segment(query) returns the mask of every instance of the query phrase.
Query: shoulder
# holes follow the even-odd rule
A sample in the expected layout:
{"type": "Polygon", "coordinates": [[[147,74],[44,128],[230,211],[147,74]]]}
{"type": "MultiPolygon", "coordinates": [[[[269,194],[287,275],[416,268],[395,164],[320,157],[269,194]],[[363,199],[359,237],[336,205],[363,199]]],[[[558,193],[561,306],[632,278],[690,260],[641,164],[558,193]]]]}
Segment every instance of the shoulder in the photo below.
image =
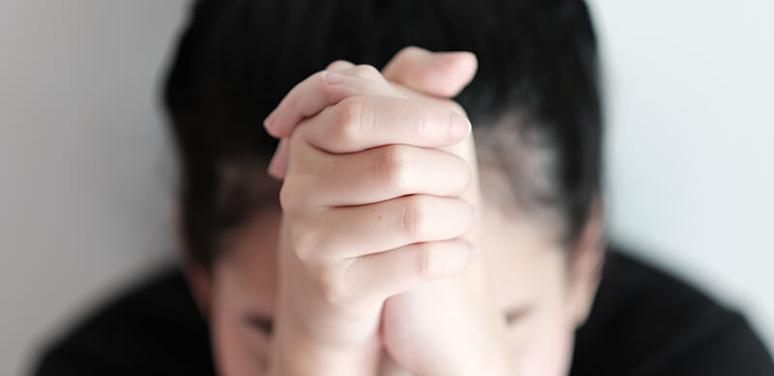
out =
{"type": "Polygon", "coordinates": [[[188,375],[213,374],[206,323],[200,316],[181,272],[177,269],[168,269],[127,290],[102,306],[76,325],[63,336],[53,342],[43,351],[34,374],[39,376],[98,374],[125,375],[148,374],[184,374],[188,375]]]}
{"type": "Polygon", "coordinates": [[[617,250],[611,250],[606,264],[597,298],[588,321],[578,332],[573,369],[573,375],[619,375],[626,374],[649,375],[774,375],[774,364],[768,352],[742,315],[723,306],[688,284],[617,250]]]}

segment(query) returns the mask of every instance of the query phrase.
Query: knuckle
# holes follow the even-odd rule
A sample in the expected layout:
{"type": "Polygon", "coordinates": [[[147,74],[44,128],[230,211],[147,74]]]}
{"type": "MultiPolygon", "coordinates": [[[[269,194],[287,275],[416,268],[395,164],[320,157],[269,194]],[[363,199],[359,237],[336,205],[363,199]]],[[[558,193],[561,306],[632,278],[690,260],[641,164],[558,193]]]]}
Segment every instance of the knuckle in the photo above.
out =
{"type": "Polygon", "coordinates": [[[337,59],[326,66],[325,70],[334,70],[352,65],[352,63],[346,60],[341,59],[337,59]]]}
{"type": "Polygon", "coordinates": [[[307,229],[303,231],[293,230],[291,228],[290,235],[290,239],[292,251],[298,259],[305,263],[311,262],[315,254],[315,247],[317,244],[317,236],[314,231],[307,229]]]}
{"type": "Polygon", "coordinates": [[[279,192],[279,202],[282,212],[288,214],[292,215],[314,204],[313,195],[306,188],[314,185],[308,183],[311,179],[301,176],[293,175],[295,176],[286,176],[285,180],[279,192]]]}
{"type": "Polygon", "coordinates": [[[331,303],[338,304],[346,302],[349,298],[350,293],[347,285],[343,279],[341,273],[338,268],[328,267],[326,268],[322,268],[319,272],[318,283],[320,291],[325,300],[331,303]]]}
{"type": "Polygon", "coordinates": [[[319,87],[321,88],[324,95],[329,101],[333,101],[335,99],[336,95],[340,89],[335,86],[329,85],[325,78],[325,75],[328,70],[326,67],[326,70],[319,72],[315,74],[316,80],[319,81],[319,87]]]}
{"type": "Polygon", "coordinates": [[[436,248],[428,242],[424,244],[420,245],[414,261],[414,272],[421,277],[431,277],[436,275],[437,266],[439,262],[439,258],[441,256],[436,248]]]}
{"type": "Polygon", "coordinates": [[[423,52],[421,51],[424,51],[420,48],[412,45],[413,46],[407,46],[401,49],[396,55],[396,60],[399,59],[406,59],[414,57],[423,52]]]}
{"type": "Polygon", "coordinates": [[[366,64],[356,66],[353,70],[355,75],[364,78],[370,79],[381,80],[383,77],[379,70],[373,66],[366,64]]]}
{"type": "Polygon", "coordinates": [[[353,142],[357,140],[361,124],[365,116],[366,106],[364,98],[356,96],[347,98],[338,103],[335,108],[335,115],[336,119],[334,135],[341,142],[353,142]]]}
{"type": "Polygon", "coordinates": [[[400,145],[391,145],[385,147],[380,159],[375,165],[380,174],[386,187],[399,191],[406,190],[411,182],[410,169],[411,163],[408,150],[404,147],[400,145]]]}
{"type": "Polygon", "coordinates": [[[279,202],[283,212],[292,212],[296,207],[297,202],[293,184],[286,178],[285,182],[282,186],[279,193],[279,202]]]}
{"type": "Polygon", "coordinates": [[[421,196],[414,196],[407,199],[402,212],[400,222],[401,230],[411,239],[421,239],[427,232],[429,209],[428,200],[420,197],[421,196]]]}

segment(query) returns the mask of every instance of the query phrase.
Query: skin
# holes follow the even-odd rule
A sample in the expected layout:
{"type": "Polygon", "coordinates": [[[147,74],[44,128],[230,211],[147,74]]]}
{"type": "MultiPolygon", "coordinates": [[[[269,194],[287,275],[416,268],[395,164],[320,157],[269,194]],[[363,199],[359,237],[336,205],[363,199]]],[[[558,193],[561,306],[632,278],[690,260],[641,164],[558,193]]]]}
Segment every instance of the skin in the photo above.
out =
{"type": "Polygon", "coordinates": [[[194,264],[188,267],[190,280],[201,306],[210,319],[218,369],[225,375],[406,375],[515,375],[563,375],[568,371],[574,329],[586,318],[597,286],[602,255],[601,219],[598,206],[572,250],[561,247],[555,224],[522,211],[511,199],[502,171],[478,162],[468,120],[459,106],[447,99],[463,88],[475,74],[475,57],[467,53],[434,54],[414,47],[402,50],[382,71],[338,61],[296,86],[265,121],[268,132],[283,139],[268,172],[281,180],[280,206],[263,210],[228,238],[229,248],[207,274],[194,264]]]}

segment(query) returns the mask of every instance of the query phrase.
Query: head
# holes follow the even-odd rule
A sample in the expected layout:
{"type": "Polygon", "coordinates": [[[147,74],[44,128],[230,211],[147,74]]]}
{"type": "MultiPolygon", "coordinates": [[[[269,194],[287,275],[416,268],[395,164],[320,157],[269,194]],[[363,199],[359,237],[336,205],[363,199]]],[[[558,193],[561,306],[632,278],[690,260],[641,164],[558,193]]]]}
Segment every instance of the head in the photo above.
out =
{"type": "Polygon", "coordinates": [[[275,281],[275,245],[281,213],[277,199],[281,183],[269,178],[265,169],[277,143],[259,125],[293,85],[337,59],[381,67],[402,47],[413,45],[436,51],[463,50],[475,53],[480,63],[476,77],[456,99],[465,108],[474,127],[484,205],[482,224],[483,245],[495,293],[512,330],[514,341],[536,369],[556,368],[560,374],[570,359],[573,330],[584,321],[593,300],[604,246],[601,213],[601,153],[602,123],[595,36],[587,7],[578,0],[394,1],[362,0],[344,1],[198,0],[179,45],[165,88],[165,101],[181,164],[180,229],[184,261],[194,293],[210,322],[217,361],[221,369],[258,366],[264,357],[271,329],[275,281]]]}

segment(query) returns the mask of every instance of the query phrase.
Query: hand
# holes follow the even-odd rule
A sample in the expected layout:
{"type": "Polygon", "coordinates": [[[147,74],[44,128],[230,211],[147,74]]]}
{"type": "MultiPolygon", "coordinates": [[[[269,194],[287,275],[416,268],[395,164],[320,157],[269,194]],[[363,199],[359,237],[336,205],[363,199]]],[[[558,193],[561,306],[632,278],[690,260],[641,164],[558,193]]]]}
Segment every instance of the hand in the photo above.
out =
{"type": "MultiPolygon", "coordinates": [[[[504,320],[489,292],[480,261],[477,256],[465,277],[415,289],[408,293],[389,299],[385,307],[383,334],[387,349],[403,368],[407,368],[416,374],[515,374],[511,359],[512,355],[505,332],[504,320]]],[[[451,53],[433,54],[417,48],[408,48],[401,51],[385,69],[384,74],[388,79],[423,93],[438,97],[453,96],[469,82],[475,71],[475,57],[466,53],[451,53]]],[[[289,136],[300,119],[324,109],[327,101],[334,103],[347,95],[373,94],[373,87],[369,85],[353,85],[354,81],[331,92],[322,91],[290,106],[285,103],[284,110],[275,111],[269,122],[274,126],[270,130],[277,136],[289,136]]],[[[464,156],[475,168],[475,154],[471,137],[463,143],[446,149],[464,156]]],[[[280,147],[270,170],[275,176],[282,177],[285,168],[287,148],[280,147]]],[[[478,187],[474,183],[465,195],[473,202],[478,202],[478,187]]],[[[328,69],[343,70],[354,66],[345,62],[337,62],[328,69]]],[[[420,94],[398,87],[400,94],[410,97],[422,97],[420,94]]],[[[369,73],[376,81],[380,78],[373,71],[360,67],[361,73],[369,73]]],[[[443,101],[458,109],[456,104],[443,101]]]]}
{"type": "MultiPolygon", "coordinates": [[[[468,375],[475,374],[498,375],[517,375],[517,366],[508,337],[504,318],[492,295],[483,265],[482,253],[478,251],[462,276],[418,287],[407,293],[388,299],[383,314],[383,341],[388,351],[401,367],[416,375],[468,375]]],[[[384,70],[385,78],[423,94],[445,98],[454,96],[469,83],[476,71],[475,57],[465,54],[447,55],[441,63],[428,63],[435,54],[416,48],[406,48],[384,70]]],[[[458,147],[460,155],[464,155],[474,168],[474,183],[463,196],[470,202],[480,203],[474,146],[472,136],[458,147]]],[[[476,248],[480,244],[476,228],[466,236],[476,248]]]]}
{"type": "Polygon", "coordinates": [[[283,218],[279,249],[279,294],[271,369],[274,374],[374,374],[378,363],[380,314],[385,299],[413,289],[430,281],[459,274],[465,267],[471,254],[470,244],[460,237],[471,228],[475,209],[460,196],[468,190],[471,179],[469,164],[457,155],[438,149],[457,144],[468,137],[471,126],[459,110],[433,100],[409,99],[374,71],[338,63],[340,69],[348,70],[350,74],[329,71],[313,75],[291,91],[267,123],[274,134],[283,129],[285,119],[304,119],[284,144],[288,159],[282,170],[286,173],[281,195],[283,218]],[[322,98],[326,102],[323,110],[318,109],[322,98]]]}

